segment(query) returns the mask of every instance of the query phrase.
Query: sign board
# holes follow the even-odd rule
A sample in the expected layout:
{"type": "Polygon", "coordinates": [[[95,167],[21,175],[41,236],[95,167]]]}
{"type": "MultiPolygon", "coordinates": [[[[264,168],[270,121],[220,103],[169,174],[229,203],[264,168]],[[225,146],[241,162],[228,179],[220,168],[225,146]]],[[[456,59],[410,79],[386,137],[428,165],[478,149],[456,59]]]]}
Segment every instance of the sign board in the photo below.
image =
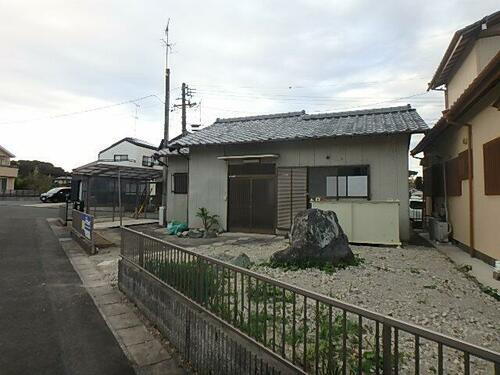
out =
{"type": "Polygon", "coordinates": [[[90,215],[83,213],[82,212],[81,228],[84,235],[87,239],[92,240],[93,221],[93,217],[90,215]]]}

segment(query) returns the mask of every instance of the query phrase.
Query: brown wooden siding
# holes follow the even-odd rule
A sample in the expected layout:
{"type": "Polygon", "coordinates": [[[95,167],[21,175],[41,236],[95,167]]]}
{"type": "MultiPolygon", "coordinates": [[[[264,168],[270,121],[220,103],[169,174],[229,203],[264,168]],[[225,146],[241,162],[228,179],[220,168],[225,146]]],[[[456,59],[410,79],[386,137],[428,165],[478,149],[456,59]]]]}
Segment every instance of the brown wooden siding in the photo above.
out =
{"type": "Polygon", "coordinates": [[[488,142],[483,145],[484,167],[484,179],[485,195],[500,195],[500,137],[488,142]]]}
{"type": "Polygon", "coordinates": [[[294,218],[297,213],[307,208],[307,168],[278,168],[277,173],[278,177],[277,208],[277,227],[280,229],[288,229],[290,228],[294,218]]]}

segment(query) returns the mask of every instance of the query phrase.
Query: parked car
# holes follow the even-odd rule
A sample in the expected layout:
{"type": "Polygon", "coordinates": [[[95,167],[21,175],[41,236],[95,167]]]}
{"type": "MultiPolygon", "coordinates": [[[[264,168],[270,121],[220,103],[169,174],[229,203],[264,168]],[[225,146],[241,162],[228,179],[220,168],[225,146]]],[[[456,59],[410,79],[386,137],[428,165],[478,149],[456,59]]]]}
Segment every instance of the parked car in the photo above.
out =
{"type": "Polygon", "coordinates": [[[45,203],[48,202],[64,202],[68,200],[70,196],[71,192],[71,188],[69,187],[57,187],[59,188],[54,188],[40,195],[40,200],[45,203]]]}
{"type": "Polygon", "coordinates": [[[411,196],[409,202],[409,216],[411,223],[412,221],[413,226],[419,226],[422,224],[423,216],[423,201],[422,197],[418,196],[411,196]]]}

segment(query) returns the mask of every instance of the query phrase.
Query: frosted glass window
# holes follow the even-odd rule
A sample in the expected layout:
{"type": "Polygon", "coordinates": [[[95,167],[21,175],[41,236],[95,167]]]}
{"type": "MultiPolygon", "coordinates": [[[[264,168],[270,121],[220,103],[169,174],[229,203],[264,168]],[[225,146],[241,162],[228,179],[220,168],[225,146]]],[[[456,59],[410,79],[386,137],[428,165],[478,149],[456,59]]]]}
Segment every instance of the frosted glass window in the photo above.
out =
{"type": "Polygon", "coordinates": [[[341,197],[346,197],[347,195],[347,186],[346,188],[347,177],[345,176],[338,176],[338,196],[341,197]]]}
{"type": "Polygon", "coordinates": [[[326,179],[326,196],[331,197],[336,197],[337,195],[337,177],[335,176],[327,176],[326,179]]]}
{"type": "Polygon", "coordinates": [[[356,197],[364,197],[368,196],[368,177],[366,176],[348,176],[348,190],[349,196],[356,197]]]}

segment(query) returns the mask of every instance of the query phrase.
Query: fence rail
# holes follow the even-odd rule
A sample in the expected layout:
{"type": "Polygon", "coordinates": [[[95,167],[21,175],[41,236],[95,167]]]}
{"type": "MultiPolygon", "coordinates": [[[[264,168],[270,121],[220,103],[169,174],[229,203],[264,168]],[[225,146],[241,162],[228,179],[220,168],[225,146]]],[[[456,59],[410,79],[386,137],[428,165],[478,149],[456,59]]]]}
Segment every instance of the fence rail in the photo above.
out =
{"type": "Polygon", "coordinates": [[[146,270],[185,296],[255,340],[282,358],[308,373],[321,374],[388,374],[411,373],[419,374],[436,373],[491,374],[500,375],[500,354],[496,352],[387,316],[285,283],[233,265],[194,252],[130,229],[122,228],[121,256],[146,270]]]}
{"type": "Polygon", "coordinates": [[[38,191],[32,190],[7,190],[5,191],[0,191],[0,198],[8,198],[27,197],[38,197],[39,195],[38,191]]]}

